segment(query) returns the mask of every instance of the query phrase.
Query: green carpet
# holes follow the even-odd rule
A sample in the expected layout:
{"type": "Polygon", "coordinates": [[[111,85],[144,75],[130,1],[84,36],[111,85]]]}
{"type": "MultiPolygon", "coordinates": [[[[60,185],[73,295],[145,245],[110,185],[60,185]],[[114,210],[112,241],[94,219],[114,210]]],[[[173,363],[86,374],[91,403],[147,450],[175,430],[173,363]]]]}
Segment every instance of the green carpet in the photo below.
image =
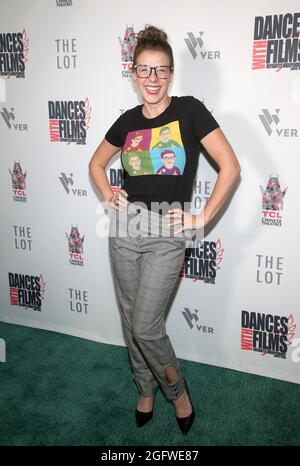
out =
{"type": "Polygon", "coordinates": [[[155,401],[153,419],[141,429],[135,426],[134,411],[138,396],[137,388],[133,381],[128,357],[127,348],[99,343],[58,333],[0,322],[0,337],[6,341],[6,363],[0,363],[0,445],[154,445],[188,445],[300,445],[300,385],[179,359],[182,370],[187,379],[196,414],[195,422],[187,436],[182,435],[177,425],[172,404],[167,401],[159,389],[155,401]]]}

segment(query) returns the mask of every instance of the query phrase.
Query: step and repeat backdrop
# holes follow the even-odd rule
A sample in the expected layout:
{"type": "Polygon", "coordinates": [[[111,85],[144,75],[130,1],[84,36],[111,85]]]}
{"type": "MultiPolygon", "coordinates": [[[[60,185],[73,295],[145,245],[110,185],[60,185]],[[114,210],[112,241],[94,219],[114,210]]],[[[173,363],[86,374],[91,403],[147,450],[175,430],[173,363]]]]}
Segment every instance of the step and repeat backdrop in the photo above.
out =
{"type": "MultiPolygon", "coordinates": [[[[170,95],[192,95],[203,101],[215,117],[234,148],[241,165],[241,179],[222,211],[207,229],[204,241],[195,241],[187,248],[177,291],[170,304],[166,325],[177,355],[181,358],[293,382],[300,383],[300,319],[298,269],[299,258],[300,82],[300,10],[298,1],[253,0],[240,6],[239,0],[216,1],[198,0],[179,2],[153,0],[149,6],[137,0],[107,2],[92,0],[47,0],[1,1],[0,30],[0,93],[1,169],[0,173],[1,217],[0,241],[1,259],[1,321],[64,333],[109,344],[125,346],[108,251],[107,225],[109,220],[100,195],[89,174],[88,164],[105,133],[123,111],[141,103],[131,79],[132,56],[137,33],[147,25],[152,24],[166,31],[174,52],[175,72],[170,95]]],[[[218,174],[209,157],[201,152],[193,190],[193,211],[198,214],[211,195],[218,174]]],[[[113,191],[122,187],[123,175],[119,153],[107,165],[107,174],[113,191]]],[[[14,348],[7,348],[6,360],[14,348]]]]}

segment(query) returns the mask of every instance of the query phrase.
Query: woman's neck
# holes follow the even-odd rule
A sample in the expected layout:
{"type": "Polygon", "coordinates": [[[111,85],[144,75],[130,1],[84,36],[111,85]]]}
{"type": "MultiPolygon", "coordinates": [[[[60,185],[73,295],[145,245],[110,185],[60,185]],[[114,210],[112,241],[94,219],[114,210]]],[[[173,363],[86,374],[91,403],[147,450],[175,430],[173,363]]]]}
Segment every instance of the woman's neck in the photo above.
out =
{"type": "Polygon", "coordinates": [[[147,118],[154,118],[158,116],[165,111],[168,106],[169,106],[171,101],[171,97],[170,96],[166,96],[163,100],[158,103],[153,104],[146,102],[144,102],[142,110],[143,111],[143,115],[147,118]]]}

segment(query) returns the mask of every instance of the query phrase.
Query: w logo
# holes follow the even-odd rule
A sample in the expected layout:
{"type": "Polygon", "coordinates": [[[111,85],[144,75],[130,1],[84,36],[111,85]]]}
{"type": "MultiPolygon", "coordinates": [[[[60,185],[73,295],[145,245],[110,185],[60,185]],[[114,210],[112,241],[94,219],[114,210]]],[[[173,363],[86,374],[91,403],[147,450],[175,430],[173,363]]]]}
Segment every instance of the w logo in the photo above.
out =
{"type": "Polygon", "coordinates": [[[274,122],[277,126],[279,122],[278,112],[279,114],[280,109],[275,109],[276,114],[271,114],[267,109],[263,109],[262,112],[263,112],[259,117],[268,135],[270,135],[272,134],[272,130],[271,126],[274,122]]]}
{"type": "Polygon", "coordinates": [[[184,40],[188,47],[194,59],[196,58],[198,54],[197,55],[196,48],[198,44],[201,49],[204,43],[201,37],[203,35],[204,31],[201,31],[200,33],[199,31],[200,37],[195,37],[193,33],[189,32],[187,34],[188,38],[185,38],[184,40]]]}

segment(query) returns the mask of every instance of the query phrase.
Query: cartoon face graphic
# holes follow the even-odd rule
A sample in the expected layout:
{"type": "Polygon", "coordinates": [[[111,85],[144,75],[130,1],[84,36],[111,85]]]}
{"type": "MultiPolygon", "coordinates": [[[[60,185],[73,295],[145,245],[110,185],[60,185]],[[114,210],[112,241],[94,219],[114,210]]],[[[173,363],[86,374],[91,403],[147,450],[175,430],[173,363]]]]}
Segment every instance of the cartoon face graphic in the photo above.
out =
{"type": "Polygon", "coordinates": [[[130,166],[131,164],[132,169],[137,172],[141,170],[141,162],[140,158],[136,155],[130,155],[128,158],[128,162],[130,166]]]}
{"type": "Polygon", "coordinates": [[[134,147],[138,147],[143,140],[143,135],[138,135],[134,137],[131,142],[131,146],[134,147]]]}
{"type": "Polygon", "coordinates": [[[139,151],[145,150],[143,144],[144,137],[142,133],[136,132],[135,131],[130,139],[129,145],[127,146],[125,150],[128,152],[131,151],[139,151]]]}
{"type": "MultiPolygon", "coordinates": [[[[172,147],[181,147],[181,145],[175,140],[171,138],[171,129],[169,126],[165,126],[161,128],[160,127],[159,136],[159,141],[151,148],[154,149],[166,149],[172,147]]],[[[174,130],[174,132],[176,136],[176,132],[174,130]]]]}
{"type": "Polygon", "coordinates": [[[161,153],[161,157],[166,168],[170,169],[173,167],[175,160],[176,157],[174,151],[170,150],[166,150],[161,153]]]}
{"type": "Polygon", "coordinates": [[[175,152],[172,150],[165,150],[161,152],[161,158],[163,162],[163,167],[160,167],[158,171],[157,170],[157,174],[162,175],[181,175],[180,170],[178,167],[174,166],[176,157],[175,152]]]}
{"type": "Polygon", "coordinates": [[[170,129],[169,127],[165,127],[161,129],[160,134],[160,141],[163,143],[167,143],[169,141],[170,137],[170,129]]]}
{"type": "Polygon", "coordinates": [[[179,121],[176,121],[172,121],[166,125],[149,129],[138,129],[128,132],[124,144],[122,154],[122,162],[124,169],[128,172],[129,176],[133,176],[153,174],[158,175],[183,175],[186,159],[186,155],[181,136],[179,121]]]}

